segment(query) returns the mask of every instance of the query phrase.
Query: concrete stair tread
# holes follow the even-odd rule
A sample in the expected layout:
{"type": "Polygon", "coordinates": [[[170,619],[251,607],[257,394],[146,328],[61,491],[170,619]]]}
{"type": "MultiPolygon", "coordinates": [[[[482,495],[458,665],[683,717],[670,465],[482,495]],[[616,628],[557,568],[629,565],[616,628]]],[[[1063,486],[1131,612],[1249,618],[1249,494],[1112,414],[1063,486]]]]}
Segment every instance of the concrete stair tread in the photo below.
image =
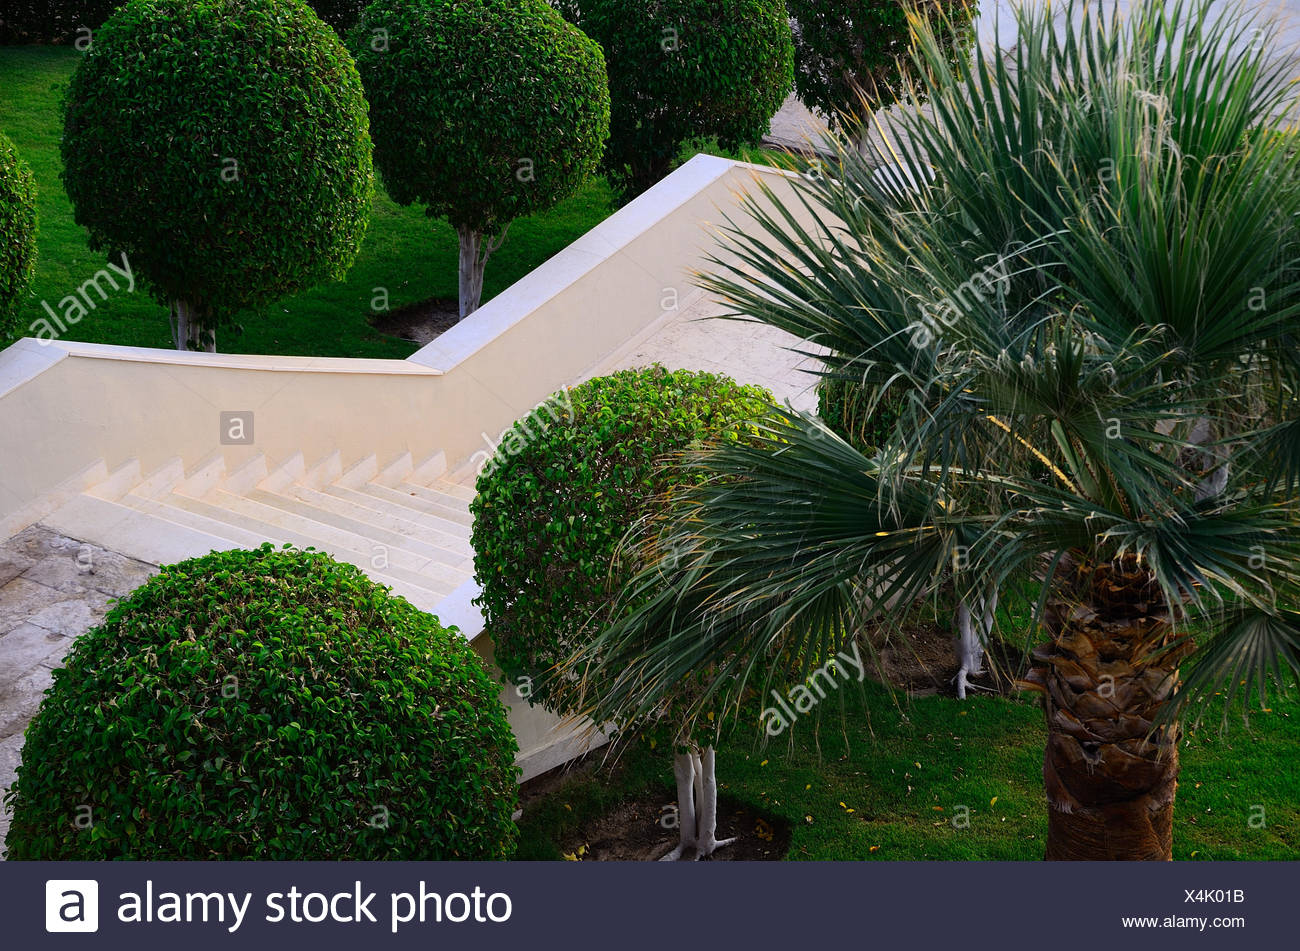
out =
{"type": "Polygon", "coordinates": [[[462,581],[467,572],[465,568],[447,565],[408,550],[379,543],[370,538],[303,516],[294,514],[249,496],[239,496],[217,489],[202,500],[218,512],[224,511],[265,526],[267,531],[277,533],[271,538],[303,547],[311,546],[358,565],[369,573],[367,566],[381,560],[387,563],[381,570],[395,577],[403,577],[415,584],[426,584],[450,591],[462,581]]]}
{"type": "Polygon", "coordinates": [[[294,485],[286,488],[282,493],[324,512],[330,512],[349,520],[364,521],[375,528],[425,542],[430,546],[445,550],[462,558],[473,557],[473,551],[464,532],[447,531],[445,521],[438,526],[423,524],[417,520],[412,510],[397,506],[373,496],[354,492],[355,498],[346,498],[302,485],[294,485]]]}
{"type": "Polygon", "coordinates": [[[440,546],[419,535],[401,533],[384,526],[377,513],[353,508],[351,512],[341,513],[328,506],[318,505],[289,493],[294,490],[288,486],[284,492],[271,492],[264,490],[255,490],[247,494],[246,498],[294,515],[329,526],[381,545],[409,552],[414,555],[456,566],[474,556],[467,541],[457,542],[448,537],[448,546],[440,546]]]}
{"type": "Polygon", "coordinates": [[[432,489],[406,483],[397,488],[390,488],[371,482],[358,487],[358,490],[410,507],[423,509],[429,513],[464,526],[470,526],[472,522],[467,501],[444,494],[432,489]]]}
{"type": "Polygon", "coordinates": [[[320,491],[337,499],[366,508],[382,507],[380,511],[390,511],[413,524],[458,537],[469,538],[468,525],[433,511],[426,501],[385,486],[378,486],[371,482],[366,482],[358,488],[337,485],[321,486],[320,491]]]}

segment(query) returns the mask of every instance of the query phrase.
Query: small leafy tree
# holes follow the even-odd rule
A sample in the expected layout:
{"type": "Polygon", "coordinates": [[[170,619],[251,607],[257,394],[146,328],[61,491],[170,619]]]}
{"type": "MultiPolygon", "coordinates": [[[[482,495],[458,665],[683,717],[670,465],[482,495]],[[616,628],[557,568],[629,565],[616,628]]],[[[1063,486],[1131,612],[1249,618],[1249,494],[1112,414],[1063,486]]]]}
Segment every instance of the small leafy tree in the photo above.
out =
{"type": "Polygon", "coordinates": [[[732,148],[760,140],[789,91],[793,76],[793,46],[784,0],[661,0],[651,3],[634,0],[559,0],[559,7],[603,47],[608,63],[612,102],[610,143],[605,158],[605,169],[621,201],[631,200],[670,172],[683,143],[696,137],[717,137],[723,147],[732,148]]]}
{"type": "MultiPolygon", "coordinates": [[[[498,665],[528,700],[563,715],[582,715],[587,702],[572,680],[553,677],[556,667],[584,645],[610,620],[614,599],[638,564],[621,549],[622,536],[651,513],[657,498],[677,485],[683,471],[671,465],[674,456],[701,444],[736,438],[742,424],[772,405],[768,392],[714,375],[652,367],[594,379],[552,400],[516,424],[478,482],[472,539],[482,607],[498,665]]],[[[620,726],[662,730],[676,749],[674,768],[678,794],[680,844],[670,857],[703,856],[728,843],[716,841],[716,787],[712,741],[718,729],[710,717],[684,717],[685,702],[696,697],[708,683],[709,671],[682,680],[653,716],[620,726]]]]}
{"type": "Polygon", "coordinates": [[[258,550],[219,552],[168,567],[116,604],[101,625],[79,637],[27,731],[23,762],[6,800],[14,809],[6,841],[11,860],[205,860],[246,858],[266,860],[500,860],[513,853],[517,796],[516,744],[494,680],[463,636],[366,578],[360,570],[317,553],[265,545],[258,550]]]}
{"type": "Polygon", "coordinates": [[[35,268],[37,220],[35,205],[36,187],[30,168],[22,161],[12,143],[0,133],[0,340],[5,339],[14,329],[12,321],[22,295],[30,284],[35,268]]]}
{"type": "Polygon", "coordinates": [[[823,114],[834,127],[843,127],[859,138],[868,131],[864,121],[869,109],[887,107],[903,98],[916,75],[909,52],[911,32],[907,13],[913,9],[930,16],[935,38],[951,59],[966,55],[974,39],[972,20],[978,3],[974,0],[785,0],[794,24],[795,87],[801,102],[823,114]]]}
{"type": "Polygon", "coordinates": [[[468,316],[480,305],[485,267],[515,218],[545,210],[576,191],[597,168],[609,127],[609,92],[601,49],[541,0],[379,0],[368,7],[350,39],[370,101],[377,164],[389,194],[401,205],[424,204],[429,216],[446,216],[458,233],[460,248],[460,317],[468,316]]]}
{"type": "Polygon", "coordinates": [[[99,29],[73,77],[68,95],[63,142],[64,182],[78,223],[89,229],[91,248],[123,257],[170,312],[176,348],[214,350],[216,329],[243,308],[258,307],[319,283],[342,278],[358,253],[368,223],[373,181],[365,98],[354,64],[338,37],[300,0],[130,0],[99,29]]]}

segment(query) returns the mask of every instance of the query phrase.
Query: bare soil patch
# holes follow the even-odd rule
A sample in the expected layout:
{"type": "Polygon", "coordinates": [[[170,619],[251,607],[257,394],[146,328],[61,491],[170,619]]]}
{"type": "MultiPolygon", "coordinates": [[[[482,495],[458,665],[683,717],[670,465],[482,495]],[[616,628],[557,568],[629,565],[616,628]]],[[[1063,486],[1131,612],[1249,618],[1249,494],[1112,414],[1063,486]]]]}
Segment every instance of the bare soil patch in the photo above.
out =
{"type": "Polygon", "coordinates": [[[373,317],[370,322],[378,331],[412,341],[421,347],[427,344],[459,322],[459,304],[457,300],[439,298],[419,302],[373,317]]]}
{"type": "MultiPolygon", "coordinates": [[[[880,666],[878,671],[863,654],[868,666],[868,674],[917,696],[941,695],[956,696],[955,679],[960,667],[957,640],[953,632],[932,624],[919,624],[908,628],[906,641],[898,637],[888,638],[879,632],[873,640],[880,666]]],[[[1021,673],[1024,663],[1020,654],[996,641],[985,660],[984,673],[968,678],[968,682],[986,691],[1001,695],[1014,694],[1013,679],[1021,673]]]]}
{"type": "MultiPolygon", "coordinates": [[[[679,830],[670,826],[675,800],[672,790],[666,788],[661,795],[644,795],[627,800],[590,819],[560,842],[565,857],[581,861],[654,861],[667,854],[679,843],[679,830]]],[[[718,801],[717,835],[718,839],[735,838],[735,842],[717,851],[703,861],[779,861],[787,855],[791,839],[791,829],[785,821],[731,800],[724,793],[718,801]]],[[[593,770],[610,767],[604,763],[607,751],[600,748],[579,759],[534,778],[523,784],[520,791],[521,806],[526,814],[531,804],[558,792],[571,783],[589,781],[593,770]]]]}

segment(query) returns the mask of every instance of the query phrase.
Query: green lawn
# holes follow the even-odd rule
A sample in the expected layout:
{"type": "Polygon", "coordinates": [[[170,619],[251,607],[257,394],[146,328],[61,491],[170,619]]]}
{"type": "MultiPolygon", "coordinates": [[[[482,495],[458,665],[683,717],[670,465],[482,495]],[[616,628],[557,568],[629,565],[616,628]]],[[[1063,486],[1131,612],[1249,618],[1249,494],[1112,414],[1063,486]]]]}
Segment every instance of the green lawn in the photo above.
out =
{"type": "MultiPolygon", "coordinates": [[[[244,333],[219,332],[218,349],[225,352],[360,357],[403,358],[415,349],[409,342],[376,332],[367,322],[375,287],[387,288],[393,308],[432,298],[455,298],[457,291],[456,237],[445,221],[429,221],[419,208],[399,208],[380,189],[363,250],[345,281],[307,291],[262,311],[240,315],[244,333]]],[[[52,306],[104,266],[105,259],[87,249],[85,230],[76,225],[60,180],[59,145],[62,95],[80,54],[70,48],[0,47],[0,126],[35,172],[39,190],[39,260],[30,299],[18,314],[23,329],[45,314],[39,303],[47,299],[52,306]]],[[[489,299],[600,222],[611,212],[609,191],[602,178],[544,214],[514,222],[507,241],[488,264],[483,299],[489,299]]],[[[68,332],[70,340],[154,347],[171,346],[165,308],[137,289],[136,295],[115,294],[68,332]]],[[[13,341],[0,338],[0,348],[13,341]]]]}
{"type": "MultiPolygon", "coordinates": [[[[976,694],[966,701],[934,696],[915,698],[872,681],[869,666],[866,683],[840,688],[788,733],[762,744],[756,728],[740,727],[718,746],[717,769],[720,795],[755,812],[784,820],[793,830],[788,858],[814,860],[1041,860],[1046,832],[1046,807],[1041,771],[1046,731],[1040,706],[1029,694],[1010,698],[976,694]]],[[[1300,695],[1294,683],[1263,712],[1254,701],[1248,725],[1237,706],[1225,721],[1222,706],[1206,705],[1200,723],[1185,730],[1175,824],[1174,858],[1182,860],[1294,860],[1300,856],[1300,756],[1300,695]]],[[[525,808],[518,855],[522,859],[556,859],[580,845],[584,825],[626,800],[658,795],[664,805],[675,801],[670,752],[639,739],[631,743],[614,766],[573,774],[558,790],[525,808]]],[[[1006,595],[999,613],[1003,658],[1021,657],[1035,642],[1029,601],[1006,595]]],[[[942,631],[954,626],[947,610],[928,602],[916,622],[942,631]]],[[[758,710],[752,710],[747,723],[758,723],[758,710]]],[[[1007,659],[1011,672],[1024,669],[1007,659]]]]}
{"type": "MultiPolygon", "coordinates": [[[[716,761],[720,795],[789,822],[793,831],[789,858],[816,860],[1041,860],[1047,825],[1041,773],[1045,728],[1036,702],[979,696],[964,702],[935,696],[911,700],[868,681],[864,692],[844,689],[845,719],[834,706],[822,715],[819,756],[811,725],[797,724],[793,747],[784,735],[760,749],[752,732],[721,744],[716,761]]],[[[1235,714],[1224,732],[1220,716],[1212,715],[1184,740],[1175,825],[1174,858],[1195,860],[1290,859],[1300,858],[1300,760],[1296,755],[1300,718],[1300,701],[1294,690],[1267,713],[1254,713],[1247,728],[1235,714]]],[[[657,792],[666,804],[674,801],[670,754],[641,741],[625,753],[616,769],[576,776],[561,789],[527,809],[521,823],[520,859],[557,859],[583,823],[626,798],[657,792]]]]}

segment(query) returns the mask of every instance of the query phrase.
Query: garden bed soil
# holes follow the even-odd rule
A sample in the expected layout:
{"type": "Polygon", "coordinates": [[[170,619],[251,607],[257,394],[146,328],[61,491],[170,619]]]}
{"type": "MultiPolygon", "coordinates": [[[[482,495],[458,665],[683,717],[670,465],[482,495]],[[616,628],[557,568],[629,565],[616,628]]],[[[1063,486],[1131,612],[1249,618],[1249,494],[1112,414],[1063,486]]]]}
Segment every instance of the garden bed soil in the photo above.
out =
{"type": "MultiPolygon", "coordinates": [[[[628,800],[589,820],[578,830],[561,841],[561,850],[567,858],[583,861],[654,861],[667,854],[678,844],[678,829],[664,827],[664,816],[671,814],[675,796],[669,788],[659,795],[647,794],[628,800]]],[[[717,828],[718,839],[735,837],[737,841],[715,852],[708,861],[779,861],[787,855],[791,840],[791,830],[786,822],[730,800],[724,795],[719,798],[717,828]]],[[[555,768],[524,783],[520,790],[520,803],[525,814],[531,804],[554,795],[570,783],[585,781],[596,770],[620,769],[607,762],[608,749],[597,749],[567,764],[555,768]]]]}
{"type": "MultiPolygon", "coordinates": [[[[678,843],[678,829],[664,827],[664,817],[671,814],[671,796],[665,797],[646,797],[626,802],[589,822],[585,828],[562,844],[563,853],[583,861],[654,861],[669,853],[678,843]]],[[[757,814],[750,808],[720,799],[718,806],[717,836],[720,840],[735,837],[737,841],[714,852],[706,861],[776,861],[784,858],[789,848],[791,831],[785,824],[757,814]]]]}
{"type": "MultiPolygon", "coordinates": [[[[913,626],[907,632],[907,641],[880,639],[875,643],[880,669],[864,656],[868,675],[885,681],[916,696],[956,696],[955,677],[960,668],[957,641],[952,632],[931,624],[913,626]]],[[[968,678],[968,682],[985,692],[1001,695],[1014,695],[1013,678],[1022,673],[1023,657],[1000,642],[995,642],[985,660],[984,673],[968,678]]]]}
{"type": "Polygon", "coordinates": [[[418,302],[371,318],[370,323],[377,331],[411,341],[420,346],[425,346],[459,322],[459,304],[457,300],[437,298],[418,302]]]}

